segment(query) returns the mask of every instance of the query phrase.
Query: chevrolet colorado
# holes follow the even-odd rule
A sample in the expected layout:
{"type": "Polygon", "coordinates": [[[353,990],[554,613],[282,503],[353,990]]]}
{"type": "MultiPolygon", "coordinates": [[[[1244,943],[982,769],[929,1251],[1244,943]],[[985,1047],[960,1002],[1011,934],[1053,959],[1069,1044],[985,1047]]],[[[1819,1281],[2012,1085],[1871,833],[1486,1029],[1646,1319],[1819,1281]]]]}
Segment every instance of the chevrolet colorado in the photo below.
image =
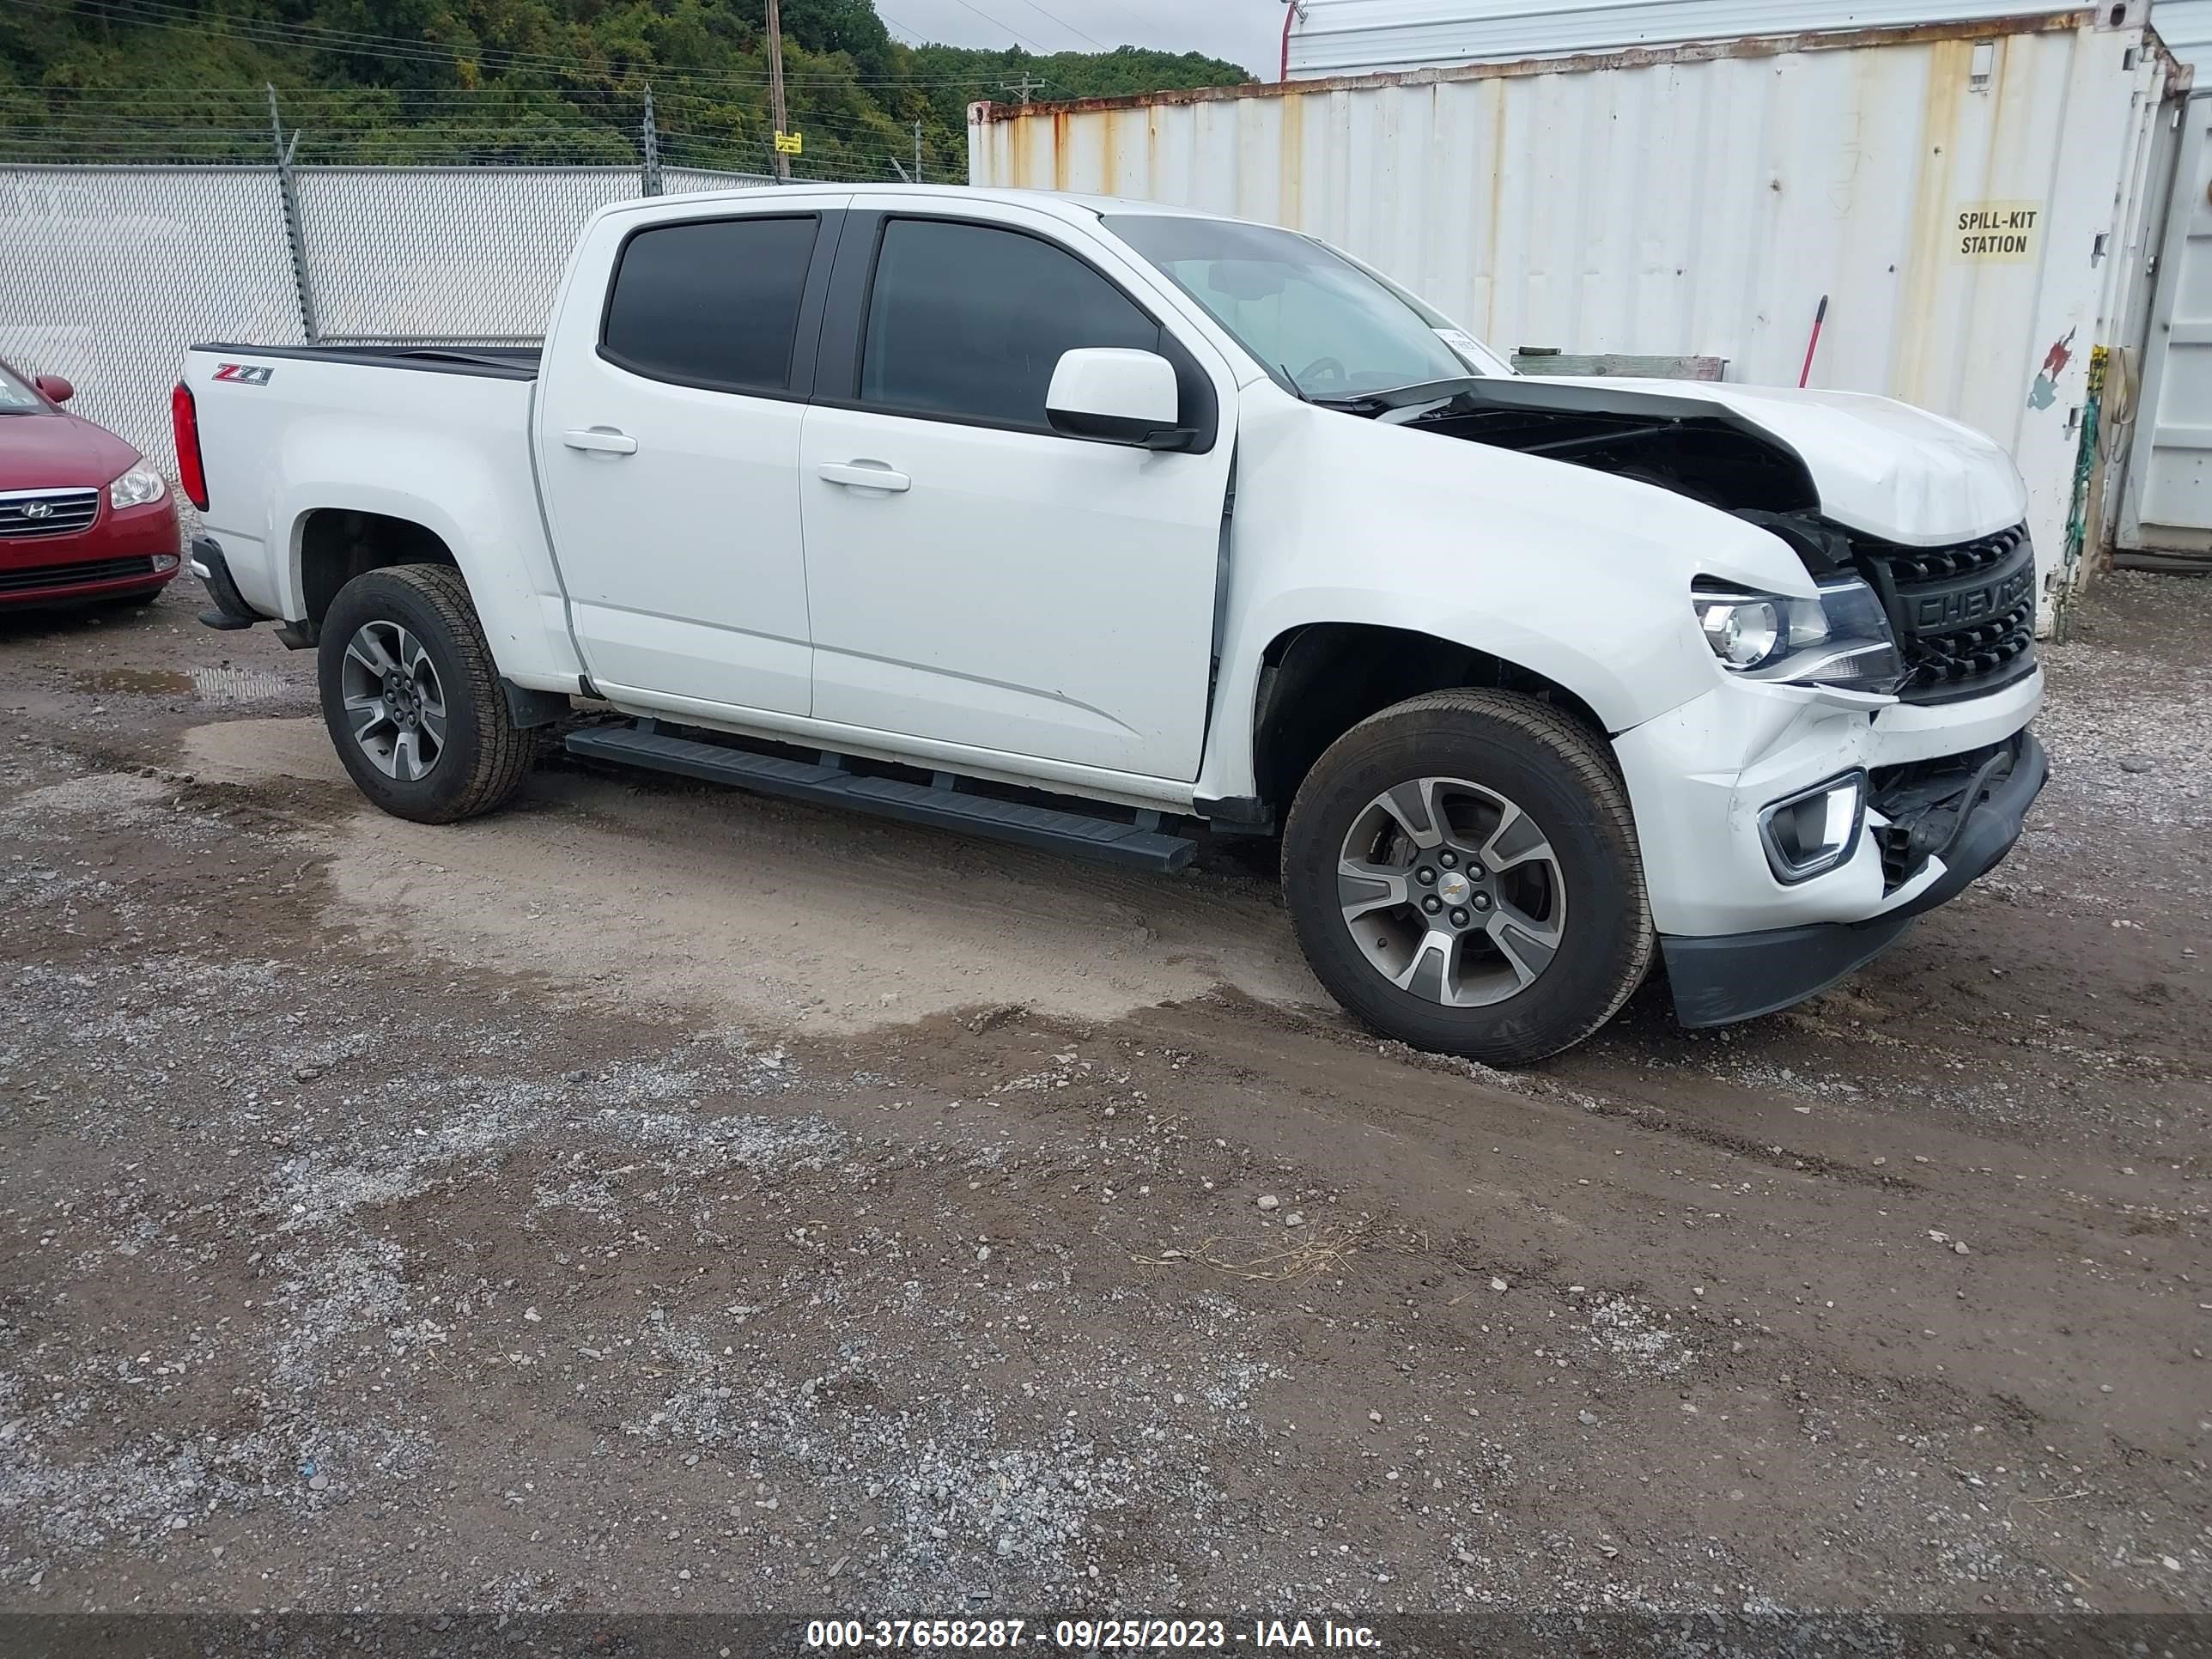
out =
{"type": "Polygon", "coordinates": [[[1996,445],[1953,423],[1876,397],[1715,384],[1526,379],[1382,275],[1304,234],[1156,206],[1023,191],[846,186],[654,198],[599,212],[570,258],[542,349],[197,346],[174,399],[181,475],[208,526],[191,550],[219,628],[276,620],[286,643],[317,649],[323,711],[348,771],[379,807],[416,821],[455,821],[499,805],[579,696],[628,718],[569,730],[572,751],[1170,872],[1191,858],[1190,826],[1279,837],[1287,909],[1322,985],[1373,1028],[1415,1045],[1502,1064],[1531,1061],[1587,1037],[1661,962],[1684,1022],[1717,1024],[1786,1006],[1850,973],[2006,855],[2048,769],[2029,726],[2042,696],[2023,483],[1996,445]]]}

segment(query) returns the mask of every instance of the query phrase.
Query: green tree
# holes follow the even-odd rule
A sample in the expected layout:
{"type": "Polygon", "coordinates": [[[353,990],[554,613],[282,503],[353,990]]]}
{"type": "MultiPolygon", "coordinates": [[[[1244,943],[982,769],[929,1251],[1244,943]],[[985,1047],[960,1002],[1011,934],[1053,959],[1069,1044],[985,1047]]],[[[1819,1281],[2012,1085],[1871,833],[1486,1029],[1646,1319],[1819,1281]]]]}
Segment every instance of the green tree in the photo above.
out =
{"type": "MultiPolygon", "coordinates": [[[[300,130],[302,160],[420,162],[605,161],[635,158],[642,92],[653,88],[670,164],[760,172],[769,160],[764,0],[76,0],[72,5],[0,7],[0,157],[19,160],[261,159],[269,152],[264,82],[280,87],[287,125],[300,130]]],[[[799,176],[880,179],[911,155],[918,122],[929,177],[964,178],[967,106],[1027,76],[1042,99],[1079,98],[1238,82],[1244,72],[1218,59],[1130,48],[1086,55],[907,46],[893,39],[870,0],[781,0],[791,122],[806,137],[799,176]]]]}

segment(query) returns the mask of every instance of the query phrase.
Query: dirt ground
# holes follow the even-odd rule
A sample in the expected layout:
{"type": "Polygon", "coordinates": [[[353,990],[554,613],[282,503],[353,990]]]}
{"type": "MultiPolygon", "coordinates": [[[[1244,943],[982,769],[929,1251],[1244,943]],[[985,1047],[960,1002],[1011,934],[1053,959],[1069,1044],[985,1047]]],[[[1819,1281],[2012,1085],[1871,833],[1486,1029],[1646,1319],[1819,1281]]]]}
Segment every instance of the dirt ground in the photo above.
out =
{"type": "Polygon", "coordinates": [[[504,816],[440,830],[375,816],[343,780],[313,708],[308,658],[195,625],[189,582],[149,611],[0,619],[0,1611],[378,1608],[432,1611],[1483,1610],[2212,1611],[2212,1255],[2205,1238],[2212,1148],[2212,582],[2106,578],[2051,665],[2053,781],[2014,859],[1856,980],[1797,1011],[1717,1034],[1684,1034],[1651,985],[1607,1035],[1544,1068],[1510,1077],[1382,1047],[1319,1004],[1269,882],[1225,847],[1181,880],[1144,878],[702,787],[549,763],[504,816]]]}

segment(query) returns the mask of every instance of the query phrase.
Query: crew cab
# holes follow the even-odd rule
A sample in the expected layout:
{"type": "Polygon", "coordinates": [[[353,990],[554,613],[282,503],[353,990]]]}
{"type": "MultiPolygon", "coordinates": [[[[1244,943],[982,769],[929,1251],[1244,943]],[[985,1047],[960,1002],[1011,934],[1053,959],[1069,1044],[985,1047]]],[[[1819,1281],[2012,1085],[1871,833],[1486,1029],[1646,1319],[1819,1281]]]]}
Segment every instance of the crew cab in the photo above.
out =
{"type": "Polygon", "coordinates": [[[1503,1064],[1531,1061],[1587,1037],[1662,963],[1683,1021],[1714,1024],[1786,1006],[1854,970],[2007,854],[2048,769],[2029,726],[2042,696],[2025,489],[2006,454],[1977,433],[1881,398],[1725,385],[1528,379],[1377,271],[1301,234],[1139,203],[969,189],[807,186],[629,202],[593,216],[570,258],[542,349],[195,347],[175,397],[180,471],[208,526],[191,551],[220,627],[275,621],[286,644],[317,649],[323,711],[350,775],[386,811],[442,823],[495,808],[520,783],[544,726],[597,705],[564,738],[572,751],[1170,872],[1188,862],[1195,826],[1279,838],[1286,908],[1320,982],[1372,1028],[1418,1046],[1503,1064]]]}

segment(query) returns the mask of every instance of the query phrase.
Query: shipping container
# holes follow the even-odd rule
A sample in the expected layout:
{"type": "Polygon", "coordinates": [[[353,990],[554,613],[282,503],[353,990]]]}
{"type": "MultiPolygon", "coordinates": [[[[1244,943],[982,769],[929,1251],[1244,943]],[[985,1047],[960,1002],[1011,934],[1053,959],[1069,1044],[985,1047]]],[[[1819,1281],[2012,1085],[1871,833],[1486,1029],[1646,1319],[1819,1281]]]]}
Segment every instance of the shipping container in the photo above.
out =
{"type": "Polygon", "coordinates": [[[2158,0],[2150,22],[2162,42],[2178,60],[2195,69],[2200,88],[2208,79],[2207,66],[2212,64],[2212,0],[2158,0]]]}
{"type": "MultiPolygon", "coordinates": [[[[1765,36],[1973,22],[2010,25],[2027,17],[2069,13],[2086,17],[2088,7],[2018,0],[1296,0],[1286,37],[1287,72],[1295,78],[1398,72],[1461,64],[1765,36]]],[[[2163,35],[2169,7],[2211,0],[2160,0],[2157,26],[2163,35]]],[[[2126,21],[2139,21],[2148,0],[2127,0],[2121,9],[2126,21]]]]}
{"type": "Polygon", "coordinates": [[[2081,525],[2096,521],[2090,444],[2104,346],[2143,347],[2188,76],[2144,25],[2140,0],[2094,10],[1749,37],[1058,105],[977,105],[970,111],[970,173],[974,183],[1079,191],[1187,205],[1301,228],[1350,249],[1501,349],[1719,360],[1729,380],[1796,385],[1825,301],[1811,384],[1897,396],[1990,433],[2010,447],[2027,480],[2048,618],[2058,611],[2080,566],[2081,525]]]}

